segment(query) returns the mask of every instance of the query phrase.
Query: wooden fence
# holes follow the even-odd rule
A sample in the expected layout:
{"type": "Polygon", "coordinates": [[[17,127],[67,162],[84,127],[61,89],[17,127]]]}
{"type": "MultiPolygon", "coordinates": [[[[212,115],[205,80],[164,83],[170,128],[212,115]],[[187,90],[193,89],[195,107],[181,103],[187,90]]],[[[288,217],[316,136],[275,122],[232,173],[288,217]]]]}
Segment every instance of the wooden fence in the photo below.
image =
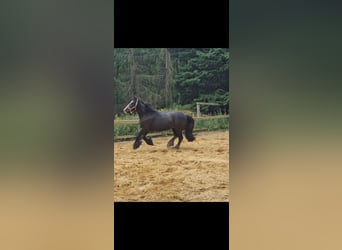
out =
{"type": "MultiPolygon", "coordinates": [[[[193,117],[194,120],[205,120],[218,119],[229,118],[229,115],[219,115],[217,116],[211,116],[197,117],[193,117]]],[[[114,125],[122,125],[139,124],[139,120],[114,120],[114,125]]],[[[174,134],[170,131],[163,131],[165,132],[151,133],[147,134],[151,137],[156,137],[166,135],[172,135],[174,134]]],[[[136,137],[136,135],[125,135],[123,136],[115,136],[114,139],[116,141],[132,139],[136,137]]],[[[207,129],[194,129],[195,134],[196,132],[207,131],[207,129]]]]}
{"type": "MultiPolygon", "coordinates": [[[[229,115],[219,115],[217,116],[211,116],[197,117],[193,117],[194,120],[205,120],[218,119],[229,118],[229,115]]],[[[139,124],[139,120],[114,120],[114,124],[121,125],[122,125],[139,124]]]]}

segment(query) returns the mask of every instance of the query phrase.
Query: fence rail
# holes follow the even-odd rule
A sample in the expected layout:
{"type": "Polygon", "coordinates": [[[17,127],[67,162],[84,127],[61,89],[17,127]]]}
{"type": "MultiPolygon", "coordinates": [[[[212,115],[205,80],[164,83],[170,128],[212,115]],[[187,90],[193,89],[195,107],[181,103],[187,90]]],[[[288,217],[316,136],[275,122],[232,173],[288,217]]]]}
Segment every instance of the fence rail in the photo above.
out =
{"type": "MultiPolygon", "coordinates": [[[[194,120],[205,120],[218,119],[229,118],[229,115],[219,115],[217,116],[213,116],[197,117],[193,117],[194,120]]],[[[114,120],[114,124],[117,125],[126,125],[135,124],[139,124],[139,120],[114,120]]]]}
{"type": "MultiPolygon", "coordinates": [[[[195,117],[193,117],[195,121],[196,120],[205,120],[220,119],[229,118],[229,115],[219,115],[217,116],[195,117]]],[[[139,122],[139,120],[114,120],[114,124],[117,125],[123,125],[138,124],[139,122]]],[[[121,136],[114,136],[114,141],[119,141],[132,139],[136,138],[136,135],[123,135],[121,136]]],[[[170,131],[165,131],[163,132],[150,133],[149,136],[151,137],[156,137],[168,135],[172,135],[174,134],[170,131]]],[[[209,130],[205,128],[197,128],[199,129],[194,129],[193,133],[207,131],[209,130]]]]}
{"type": "MultiPolygon", "coordinates": [[[[173,133],[171,132],[158,132],[154,133],[149,133],[148,136],[151,137],[156,138],[154,137],[159,137],[173,135],[173,133]]],[[[124,135],[122,136],[114,136],[114,141],[127,140],[131,139],[135,139],[137,135],[124,135]]],[[[209,130],[207,129],[195,129],[194,128],[193,133],[204,132],[209,130]]]]}

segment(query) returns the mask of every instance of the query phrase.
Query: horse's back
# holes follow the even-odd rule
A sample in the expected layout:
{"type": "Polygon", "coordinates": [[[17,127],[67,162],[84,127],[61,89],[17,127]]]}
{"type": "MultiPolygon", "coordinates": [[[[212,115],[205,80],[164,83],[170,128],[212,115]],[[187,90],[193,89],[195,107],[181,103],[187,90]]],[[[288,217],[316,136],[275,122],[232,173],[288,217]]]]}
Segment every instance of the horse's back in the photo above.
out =
{"type": "Polygon", "coordinates": [[[151,123],[151,129],[154,130],[165,130],[174,128],[175,129],[184,129],[186,125],[186,116],[184,113],[177,111],[171,111],[169,112],[160,112],[154,117],[152,122],[151,123]]]}
{"type": "Polygon", "coordinates": [[[168,113],[172,116],[177,117],[179,117],[185,119],[186,117],[186,116],[183,112],[177,111],[171,111],[169,112],[165,112],[168,113]]]}
{"type": "Polygon", "coordinates": [[[179,111],[173,111],[169,112],[171,117],[172,117],[173,122],[175,127],[177,128],[181,128],[184,129],[186,125],[187,121],[186,115],[183,113],[179,111]]]}

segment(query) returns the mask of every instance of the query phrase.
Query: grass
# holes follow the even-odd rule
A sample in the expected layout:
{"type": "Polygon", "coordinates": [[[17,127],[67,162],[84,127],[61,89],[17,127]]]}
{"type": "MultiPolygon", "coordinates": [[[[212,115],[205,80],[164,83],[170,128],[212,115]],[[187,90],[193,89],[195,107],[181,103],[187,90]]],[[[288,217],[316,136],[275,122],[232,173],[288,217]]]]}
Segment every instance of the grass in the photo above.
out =
{"type": "Polygon", "coordinates": [[[114,124],[114,136],[118,136],[133,135],[137,135],[140,129],[139,124],[135,124],[119,125],[114,124]]]}
{"type": "Polygon", "coordinates": [[[123,115],[117,116],[116,114],[115,119],[116,120],[138,120],[139,118],[139,116],[135,113],[132,115],[123,115]]]}
{"type": "Polygon", "coordinates": [[[229,129],[229,119],[227,118],[213,118],[215,119],[203,120],[199,120],[195,121],[195,128],[193,129],[198,129],[202,130],[205,129],[209,131],[212,131],[225,129],[229,129]]]}

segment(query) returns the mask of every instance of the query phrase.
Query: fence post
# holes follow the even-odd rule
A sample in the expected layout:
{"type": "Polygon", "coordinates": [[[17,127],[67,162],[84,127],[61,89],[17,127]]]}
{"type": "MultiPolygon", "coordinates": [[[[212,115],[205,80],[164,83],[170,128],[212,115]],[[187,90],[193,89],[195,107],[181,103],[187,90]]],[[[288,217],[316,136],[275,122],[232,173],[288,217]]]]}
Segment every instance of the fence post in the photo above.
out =
{"type": "Polygon", "coordinates": [[[197,107],[197,117],[200,117],[200,105],[197,101],[196,105],[197,107]]]}

